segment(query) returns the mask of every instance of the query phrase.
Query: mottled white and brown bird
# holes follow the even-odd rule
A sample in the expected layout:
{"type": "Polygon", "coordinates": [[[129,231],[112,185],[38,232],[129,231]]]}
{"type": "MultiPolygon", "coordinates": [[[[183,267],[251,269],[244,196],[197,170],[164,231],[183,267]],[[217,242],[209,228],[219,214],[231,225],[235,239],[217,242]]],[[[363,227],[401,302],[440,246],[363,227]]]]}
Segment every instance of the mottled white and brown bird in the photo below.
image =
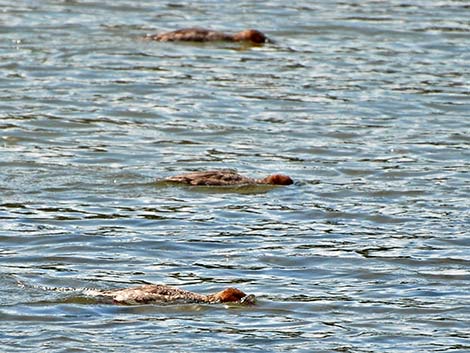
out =
{"type": "Polygon", "coordinates": [[[212,170],[210,171],[203,171],[187,173],[166,178],[164,181],[191,185],[208,186],[219,186],[242,185],[254,185],[258,184],[281,185],[289,185],[293,184],[293,180],[289,176],[281,174],[276,174],[270,175],[264,178],[258,179],[243,176],[232,170],[212,170]]]}
{"type": "Polygon", "coordinates": [[[247,295],[239,289],[230,287],[216,293],[206,295],[193,292],[171,286],[158,284],[153,284],[122,289],[108,290],[94,290],[88,289],[84,291],[85,295],[95,297],[99,299],[117,304],[123,304],[127,305],[138,304],[162,304],[167,303],[171,304],[186,303],[207,303],[211,304],[218,303],[228,303],[251,304],[255,303],[255,295],[247,295]]]}
{"type": "Polygon", "coordinates": [[[202,42],[219,41],[242,42],[250,42],[259,44],[263,43],[272,42],[260,31],[253,29],[247,29],[237,33],[232,34],[201,28],[186,28],[160,34],[150,35],[146,38],[153,40],[166,42],[169,41],[187,41],[202,42]]]}

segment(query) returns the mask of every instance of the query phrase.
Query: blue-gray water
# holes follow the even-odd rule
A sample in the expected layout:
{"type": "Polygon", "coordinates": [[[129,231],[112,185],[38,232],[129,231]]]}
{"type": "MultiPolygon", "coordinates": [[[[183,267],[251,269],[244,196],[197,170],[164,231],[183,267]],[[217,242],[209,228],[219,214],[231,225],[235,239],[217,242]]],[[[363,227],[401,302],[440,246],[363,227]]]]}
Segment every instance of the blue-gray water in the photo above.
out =
{"type": "Polygon", "coordinates": [[[470,213],[470,73],[470,4],[467,0],[315,1],[80,1],[0,1],[0,344],[4,352],[468,352],[470,331],[470,213]],[[213,305],[172,305],[114,306],[82,300],[69,293],[43,291],[37,286],[119,288],[143,283],[167,283],[205,294],[231,285],[258,296],[256,307],[213,305]],[[183,172],[211,168],[233,168],[253,178],[280,171],[293,177],[297,184],[283,188],[207,189],[181,188],[155,183],[155,179],[183,172]],[[147,34],[190,26],[200,26],[229,31],[252,27],[265,31],[278,44],[252,48],[220,43],[207,45],[150,42],[141,39],[147,34]]]}

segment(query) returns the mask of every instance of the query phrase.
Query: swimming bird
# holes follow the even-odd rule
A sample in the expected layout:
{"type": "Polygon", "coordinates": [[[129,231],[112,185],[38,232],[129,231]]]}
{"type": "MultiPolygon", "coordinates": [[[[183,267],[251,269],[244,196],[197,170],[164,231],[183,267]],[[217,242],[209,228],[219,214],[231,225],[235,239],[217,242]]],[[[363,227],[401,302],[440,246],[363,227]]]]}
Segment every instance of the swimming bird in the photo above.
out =
{"type": "Polygon", "coordinates": [[[272,185],[289,185],[293,184],[293,180],[289,176],[281,174],[273,174],[261,179],[256,179],[243,176],[232,170],[213,170],[209,171],[204,171],[181,174],[181,175],[174,176],[164,179],[165,181],[193,185],[218,186],[241,185],[271,184],[272,185]]]}
{"type": "Polygon", "coordinates": [[[99,298],[110,301],[115,304],[123,304],[127,305],[138,304],[157,304],[168,303],[172,304],[181,303],[226,303],[255,304],[255,295],[247,295],[239,289],[231,287],[216,293],[206,295],[192,292],[172,286],[156,284],[152,284],[122,289],[110,290],[93,290],[89,289],[84,291],[85,295],[99,298]]]}
{"type": "Polygon", "coordinates": [[[200,28],[186,28],[160,34],[150,35],[147,38],[158,41],[189,41],[200,42],[219,41],[242,42],[251,42],[259,44],[268,42],[272,42],[260,31],[253,29],[247,29],[234,34],[228,34],[223,32],[200,28]]]}
{"type": "Polygon", "coordinates": [[[162,304],[166,303],[170,304],[187,303],[207,303],[211,304],[222,303],[234,303],[252,305],[256,303],[256,297],[252,294],[248,295],[239,289],[230,287],[215,293],[206,295],[193,292],[172,286],[160,284],[150,284],[121,289],[116,289],[108,290],[92,288],[55,287],[45,286],[40,286],[29,284],[17,278],[17,284],[22,288],[33,288],[51,292],[71,292],[86,296],[102,303],[127,304],[162,304]]]}

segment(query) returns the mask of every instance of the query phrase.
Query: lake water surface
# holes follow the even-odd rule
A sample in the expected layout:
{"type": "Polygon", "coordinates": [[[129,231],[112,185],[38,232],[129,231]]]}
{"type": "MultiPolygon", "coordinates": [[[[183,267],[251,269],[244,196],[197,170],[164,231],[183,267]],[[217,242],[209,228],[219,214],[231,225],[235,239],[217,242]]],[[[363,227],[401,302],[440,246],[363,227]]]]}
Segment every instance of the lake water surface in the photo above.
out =
{"type": "Polygon", "coordinates": [[[470,89],[470,4],[467,0],[315,1],[162,1],[0,0],[0,343],[2,352],[466,352],[470,351],[470,89]],[[120,288],[144,283],[164,283],[207,294],[231,285],[258,296],[257,306],[217,305],[107,305],[66,292],[44,290],[39,287],[120,288]],[[256,178],[275,172],[287,173],[297,182],[289,187],[213,189],[169,186],[155,181],[180,172],[227,167],[256,178]],[[143,40],[145,35],[190,26],[198,26],[234,32],[246,28],[259,28],[278,43],[261,47],[221,43],[203,44],[160,43],[143,40]]]}

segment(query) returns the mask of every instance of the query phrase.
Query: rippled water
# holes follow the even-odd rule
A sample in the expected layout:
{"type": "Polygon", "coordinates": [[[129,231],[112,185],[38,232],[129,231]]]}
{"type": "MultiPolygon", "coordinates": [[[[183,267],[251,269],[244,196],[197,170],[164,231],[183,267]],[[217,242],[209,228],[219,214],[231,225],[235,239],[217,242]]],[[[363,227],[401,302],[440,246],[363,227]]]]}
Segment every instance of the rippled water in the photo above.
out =
{"type": "Polygon", "coordinates": [[[470,259],[469,220],[470,123],[469,84],[470,5],[467,0],[317,1],[204,1],[182,2],[132,1],[1,1],[0,26],[0,196],[0,341],[5,352],[146,352],[151,351],[200,352],[465,352],[469,350],[470,259]],[[191,305],[113,306],[85,300],[70,293],[41,290],[40,286],[119,288],[145,283],[166,283],[206,294],[231,285],[258,296],[257,306],[191,305]],[[168,186],[155,180],[184,171],[229,167],[256,178],[279,170],[295,178],[295,185],[279,188],[212,189],[168,186]],[[141,39],[147,34],[189,26],[199,26],[231,31],[254,27],[264,31],[278,43],[257,48],[222,43],[205,45],[151,42],[141,39]]]}

